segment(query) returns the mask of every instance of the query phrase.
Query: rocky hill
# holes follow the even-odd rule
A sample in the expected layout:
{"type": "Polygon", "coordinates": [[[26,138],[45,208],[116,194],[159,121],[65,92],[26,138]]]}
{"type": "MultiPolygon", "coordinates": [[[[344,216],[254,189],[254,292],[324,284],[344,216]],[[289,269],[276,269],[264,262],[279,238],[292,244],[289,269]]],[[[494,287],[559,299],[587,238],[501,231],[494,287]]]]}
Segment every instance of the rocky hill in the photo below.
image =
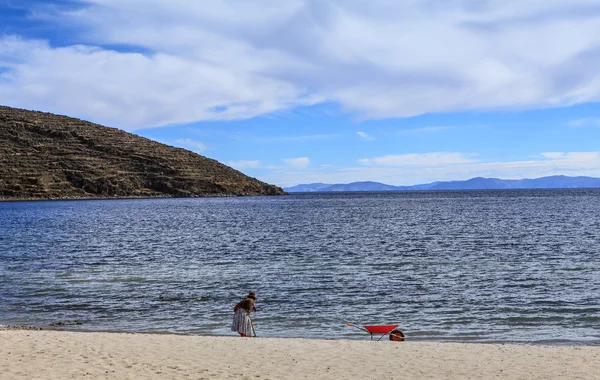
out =
{"type": "Polygon", "coordinates": [[[216,161],[186,150],[169,146],[120,130],[64,116],[0,106],[0,199],[59,199],[82,198],[137,197],[186,197],[232,195],[276,195],[285,194],[281,188],[261,182],[216,161]]]}

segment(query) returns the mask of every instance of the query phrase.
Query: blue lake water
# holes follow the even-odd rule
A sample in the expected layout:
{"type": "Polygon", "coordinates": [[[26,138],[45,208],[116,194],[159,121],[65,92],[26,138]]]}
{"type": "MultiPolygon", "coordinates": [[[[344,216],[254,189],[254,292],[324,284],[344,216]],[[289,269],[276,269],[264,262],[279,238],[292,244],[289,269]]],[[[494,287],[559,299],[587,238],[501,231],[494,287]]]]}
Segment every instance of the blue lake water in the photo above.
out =
{"type": "Polygon", "coordinates": [[[54,323],[80,321],[70,329],[189,333],[194,334],[237,335],[229,331],[234,305],[250,290],[258,294],[255,322],[257,336],[274,337],[369,339],[363,332],[345,325],[348,321],[359,325],[398,323],[410,340],[600,345],[600,190],[528,190],[303,194],[269,197],[28,202],[0,203],[0,325],[49,325],[54,323]]]}

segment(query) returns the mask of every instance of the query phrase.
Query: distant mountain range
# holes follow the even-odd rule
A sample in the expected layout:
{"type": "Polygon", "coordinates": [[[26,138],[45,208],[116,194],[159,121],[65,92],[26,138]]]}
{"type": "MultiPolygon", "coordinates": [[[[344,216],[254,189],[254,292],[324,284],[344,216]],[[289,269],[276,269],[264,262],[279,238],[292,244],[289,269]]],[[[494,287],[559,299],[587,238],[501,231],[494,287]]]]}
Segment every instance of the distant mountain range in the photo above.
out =
{"type": "Polygon", "coordinates": [[[533,179],[509,180],[505,179],[476,177],[468,180],[460,181],[435,182],[427,184],[423,184],[410,186],[394,186],[376,182],[369,181],[363,182],[355,182],[347,184],[327,184],[321,183],[303,184],[283,189],[288,193],[299,192],[341,192],[364,191],[400,191],[423,190],[471,190],[494,189],[531,189],[554,188],[600,188],[600,178],[586,177],[582,176],[574,177],[564,176],[560,176],[551,176],[533,179]]]}

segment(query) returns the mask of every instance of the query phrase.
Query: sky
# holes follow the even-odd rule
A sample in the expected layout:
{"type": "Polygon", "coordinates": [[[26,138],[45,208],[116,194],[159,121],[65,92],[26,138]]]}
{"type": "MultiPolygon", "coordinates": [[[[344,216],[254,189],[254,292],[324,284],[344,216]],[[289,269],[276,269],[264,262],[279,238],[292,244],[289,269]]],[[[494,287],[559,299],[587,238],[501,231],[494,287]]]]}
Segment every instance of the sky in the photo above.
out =
{"type": "Polygon", "coordinates": [[[594,0],[209,0],[0,0],[0,104],[67,115],[131,132],[173,146],[185,148],[238,169],[249,176],[284,187],[310,183],[346,183],[373,180],[395,186],[484,177],[515,179],[559,175],[600,177],[600,1],[594,0]]]}

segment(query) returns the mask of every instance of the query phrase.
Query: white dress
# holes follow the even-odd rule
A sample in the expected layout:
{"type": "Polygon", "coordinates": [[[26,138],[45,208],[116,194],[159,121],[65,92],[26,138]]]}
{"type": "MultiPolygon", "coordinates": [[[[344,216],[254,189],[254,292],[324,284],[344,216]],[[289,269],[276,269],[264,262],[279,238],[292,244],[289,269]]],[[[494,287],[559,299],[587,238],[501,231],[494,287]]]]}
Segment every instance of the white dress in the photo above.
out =
{"type": "Polygon", "coordinates": [[[244,309],[240,307],[237,310],[234,315],[231,330],[245,335],[252,336],[252,327],[249,313],[244,309]]]}

